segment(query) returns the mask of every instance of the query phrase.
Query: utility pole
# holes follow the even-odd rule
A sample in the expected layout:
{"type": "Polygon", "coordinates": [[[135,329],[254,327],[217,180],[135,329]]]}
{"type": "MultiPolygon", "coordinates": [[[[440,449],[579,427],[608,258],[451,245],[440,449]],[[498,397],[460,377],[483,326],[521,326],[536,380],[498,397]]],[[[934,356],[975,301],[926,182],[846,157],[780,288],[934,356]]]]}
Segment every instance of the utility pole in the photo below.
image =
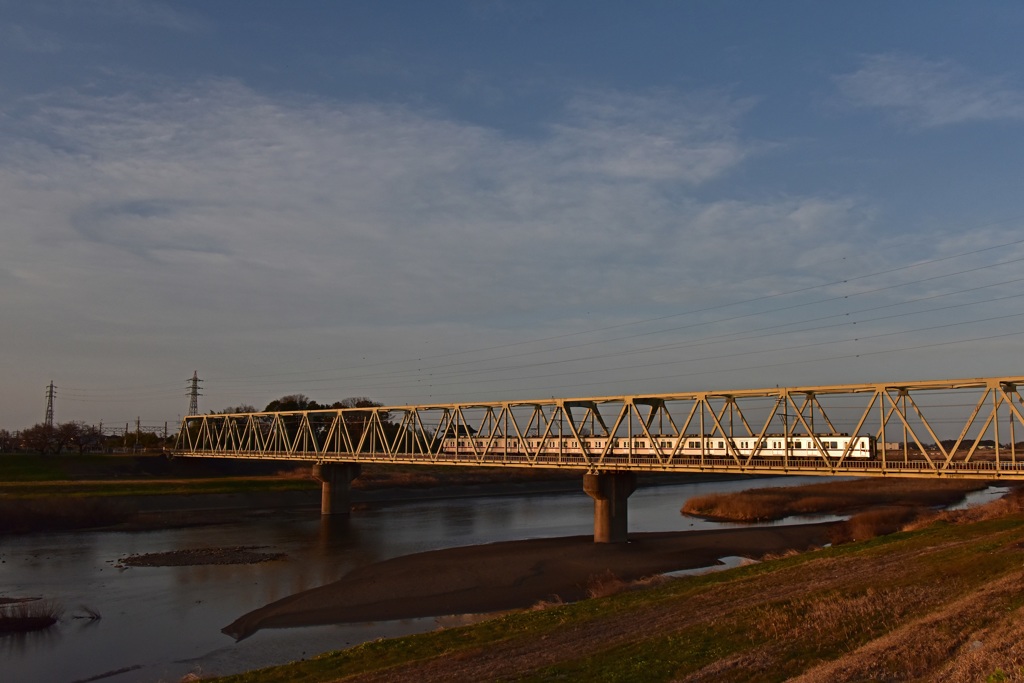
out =
{"type": "Polygon", "coordinates": [[[199,391],[199,386],[202,382],[197,375],[197,371],[194,371],[193,377],[188,381],[190,388],[189,393],[190,399],[188,415],[198,415],[198,397],[202,395],[199,391]]]}
{"type": "Polygon", "coordinates": [[[56,393],[56,388],[52,379],[47,388],[47,402],[44,423],[46,427],[51,428],[53,427],[54,417],[54,401],[56,393]]]}

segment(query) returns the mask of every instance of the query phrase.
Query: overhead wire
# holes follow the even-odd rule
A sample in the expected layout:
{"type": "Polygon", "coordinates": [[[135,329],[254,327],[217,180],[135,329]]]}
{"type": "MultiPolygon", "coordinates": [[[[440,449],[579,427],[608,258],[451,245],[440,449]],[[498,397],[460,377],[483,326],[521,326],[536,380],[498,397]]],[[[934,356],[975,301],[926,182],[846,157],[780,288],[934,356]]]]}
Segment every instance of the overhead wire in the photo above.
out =
{"type": "MultiPolygon", "coordinates": [[[[515,342],[412,358],[390,360],[331,369],[317,369],[301,372],[301,374],[322,374],[326,372],[339,372],[352,369],[359,370],[383,366],[392,367],[397,364],[418,363],[427,360],[472,354],[526,345],[640,325],[774,299],[826,288],[940,263],[993,250],[1024,244],[1022,239],[947,256],[833,281],[721,304],[638,320],[515,342]]],[[[1024,261],[1024,257],[918,280],[909,284],[933,280],[1024,261]]],[[[214,378],[232,381],[286,376],[297,374],[290,372],[241,376],[235,375],[230,378],[214,378]]],[[[786,310],[790,308],[824,303],[863,294],[856,293],[808,303],[797,304],[774,310],[786,310]]],[[[664,330],[633,334],[622,339],[684,329],[688,326],[664,330]]],[[[567,349],[607,342],[598,340],[558,348],[567,349]]],[[[494,360],[494,358],[459,361],[456,365],[494,360]]],[[[870,290],[881,291],[908,284],[908,283],[870,290]]],[[[550,348],[526,353],[549,353],[550,348]]],[[[729,319],[739,319],[758,314],[746,314],[729,319]]]]}
{"type": "MultiPolygon", "coordinates": [[[[653,335],[733,321],[849,299],[923,283],[1022,262],[1024,257],[957,271],[848,294],[830,297],[724,318],[696,323],[673,328],[642,332],[608,339],[592,341],[549,349],[528,351],[496,358],[472,360],[417,368],[417,372],[429,371],[437,379],[436,371],[479,364],[493,361],[551,353],[653,335]]],[[[589,356],[522,364],[511,366],[502,365],[466,370],[445,372],[442,376],[454,376],[477,375],[483,373],[496,373],[508,370],[547,366],[571,362],[650,352],[657,350],[676,350],[705,344],[715,340],[720,342],[740,339],[751,340],[766,336],[746,334],[739,335],[719,335],[701,340],[674,343],[636,349],[622,350],[589,356]]],[[[1001,286],[1024,280],[1024,277],[1000,282],[887,304],[851,312],[820,317],[812,320],[820,320],[887,308],[1001,286]]],[[[304,382],[312,384],[322,384],[331,382],[368,380],[385,381],[390,378],[405,378],[411,373],[407,370],[397,370],[381,373],[372,373],[338,377],[321,377],[304,382]]],[[[978,305],[979,301],[970,303],[902,314],[914,315],[970,305],[978,305]]],[[[888,316],[857,321],[863,323],[895,317],[888,316]]],[[[783,327],[802,324],[800,320],[773,327],[783,327]]],[[[828,328],[824,326],[820,328],[812,328],[787,332],[792,333],[828,328]]],[[[861,276],[840,281],[845,282],[869,276],[861,276]]],[[[1000,299],[1014,298],[1022,295],[1011,295],[1000,299]]],[[[953,256],[933,261],[949,260],[953,256]]],[[[975,254],[977,250],[967,253],[967,255],[975,254]]],[[[898,269],[881,272],[892,272],[898,269]]]]}
{"type": "MultiPolygon", "coordinates": [[[[575,351],[587,347],[612,344],[640,338],[679,332],[697,327],[709,327],[802,308],[814,307],[1018,263],[1024,258],[1011,259],[870,289],[672,327],[588,340],[577,343],[446,363],[424,364],[425,361],[469,356],[639,326],[797,295],[884,276],[1024,244],[1021,239],[852,277],[664,315],[531,339],[394,361],[382,361],[325,370],[321,369],[213,377],[221,386],[288,384],[295,385],[340,383],[362,383],[368,392],[407,388],[415,384],[433,391],[449,386],[484,383],[487,379],[469,380],[465,377],[516,371],[625,356],[678,350],[728,342],[749,341],[782,335],[821,331],[846,326],[848,321],[811,328],[786,330],[762,334],[755,333],[901,306],[1003,286],[1024,280],[1019,278],[871,307],[732,333],[727,333],[633,349],[622,349],[581,357],[546,360],[514,365],[473,367],[513,359],[575,351]],[[393,368],[382,372],[365,372],[380,367],[393,368]],[[312,379],[298,379],[303,375],[315,375],[312,379]],[[398,378],[402,384],[389,384],[398,378]]],[[[126,402],[183,396],[187,394],[187,379],[178,386],[162,383],[120,388],[110,387],[96,390],[71,387],[62,389],[62,400],[85,402],[126,402]]],[[[603,374],[624,370],[655,366],[669,367],[682,362],[696,362],[747,355],[799,350],[814,345],[846,343],[850,340],[828,341],[741,352],[706,358],[661,361],[601,369],[603,374]]],[[[863,324],[904,316],[919,315],[1014,298],[1022,295],[1015,294],[982,302],[972,302],[854,321],[863,324]]],[[[979,322],[969,321],[927,328],[895,331],[863,336],[856,339],[873,339],[979,322]]],[[[598,371],[585,369],[526,377],[518,376],[515,380],[561,377],[598,371]]],[[[793,362],[759,364],[757,370],[818,360],[801,359],[793,362]]],[[[944,341],[901,350],[943,346],[944,341]]],[[[992,335],[967,341],[976,341],[999,338],[1006,335],[992,335]]],[[[839,357],[834,360],[870,355],[866,353],[839,357]]],[[[569,386],[588,386],[609,381],[596,382],[569,386]]],[[[1017,317],[1013,314],[985,320],[1017,317]]],[[[870,353],[897,353],[897,349],[870,353]]],[[[739,371],[752,368],[732,368],[739,371]]]]}

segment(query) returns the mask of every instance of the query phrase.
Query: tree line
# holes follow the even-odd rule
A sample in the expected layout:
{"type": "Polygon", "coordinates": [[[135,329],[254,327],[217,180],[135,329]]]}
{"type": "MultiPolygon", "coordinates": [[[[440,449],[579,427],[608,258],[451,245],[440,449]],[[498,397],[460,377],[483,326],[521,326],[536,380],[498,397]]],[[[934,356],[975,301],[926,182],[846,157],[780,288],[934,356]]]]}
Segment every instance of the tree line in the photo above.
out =
{"type": "Polygon", "coordinates": [[[19,432],[0,431],[0,453],[30,452],[45,455],[58,455],[69,452],[78,454],[108,452],[129,447],[136,449],[158,448],[166,445],[167,439],[153,432],[144,432],[116,434],[107,434],[99,427],[79,421],[73,421],[52,425],[40,423],[19,432]]]}
{"type": "MultiPolygon", "coordinates": [[[[79,421],[72,421],[53,425],[40,423],[19,432],[0,429],[0,453],[30,452],[45,455],[99,453],[129,448],[142,450],[163,447],[173,443],[174,437],[166,438],[154,432],[144,432],[117,434],[107,434],[99,427],[79,421]]],[[[264,411],[258,411],[253,405],[243,404],[209,412],[212,414],[227,414],[327,410],[361,408],[376,408],[384,405],[365,397],[354,397],[330,403],[320,403],[301,393],[284,395],[268,403],[264,411]]],[[[346,415],[346,422],[359,421],[359,413],[346,415]]],[[[381,416],[386,425],[388,421],[386,414],[381,416]]]]}
{"type": "Polygon", "coordinates": [[[270,402],[262,411],[258,411],[254,406],[246,404],[226,407],[220,410],[213,411],[209,414],[239,414],[261,412],[282,412],[328,410],[359,408],[372,408],[383,407],[382,403],[374,401],[366,397],[353,397],[331,403],[319,403],[304,394],[298,393],[283,396],[270,402]]]}

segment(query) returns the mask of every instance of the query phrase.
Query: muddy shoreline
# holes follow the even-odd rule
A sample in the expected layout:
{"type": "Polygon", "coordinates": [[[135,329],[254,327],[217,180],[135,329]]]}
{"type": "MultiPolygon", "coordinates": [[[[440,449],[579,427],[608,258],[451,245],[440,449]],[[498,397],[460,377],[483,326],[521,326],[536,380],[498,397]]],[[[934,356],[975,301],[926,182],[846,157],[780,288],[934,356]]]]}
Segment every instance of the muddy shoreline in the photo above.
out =
{"type": "Polygon", "coordinates": [[[635,581],[677,570],[714,566],[722,557],[737,556],[759,559],[766,555],[812,549],[828,543],[832,523],[785,526],[631,534],[629,544],[595,544],[590,536],[523,540],[437,550],[394,558],[354,570],[339,581],[292,595],[241,616],[222,631],[240,640],[264,628],[278,628],[494,612],[528,608],[541,601],[569,602],[585,598],[598,583],[635,581]]]}

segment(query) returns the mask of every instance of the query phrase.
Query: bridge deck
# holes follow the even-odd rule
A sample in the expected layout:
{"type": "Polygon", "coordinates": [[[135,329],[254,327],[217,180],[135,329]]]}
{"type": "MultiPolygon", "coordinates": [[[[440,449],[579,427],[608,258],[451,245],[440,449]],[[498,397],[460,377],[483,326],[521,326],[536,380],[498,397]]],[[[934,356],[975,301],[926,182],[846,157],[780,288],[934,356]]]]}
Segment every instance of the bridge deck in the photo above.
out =
{"type": "Polygon", "coordinates": [[[274,460],[307,461],[317,463],[373,463],[386,464],[567,469],[581,471],[639,471],[656,472],[767,475],[845,476],[911,477],[922,478],[1024,479],[1024,462],[1004,462],[986,461],[938,463],[925,460],[899,461],[862,460],[839,463],[817,462],[811,459],[784,461],[776,459],[755,460],[747,465],[728,458],[677,458],[664,463],[655,458],[608,458],[593,464],[582,457],[489,457],[473,459],[439,455],[427,458],[400,454],[306,454],[301,456],[293,452],[232,452],[195,450],[186,452],[174,451],[174,455],[186,457],[239,458],[274,460]]]}

